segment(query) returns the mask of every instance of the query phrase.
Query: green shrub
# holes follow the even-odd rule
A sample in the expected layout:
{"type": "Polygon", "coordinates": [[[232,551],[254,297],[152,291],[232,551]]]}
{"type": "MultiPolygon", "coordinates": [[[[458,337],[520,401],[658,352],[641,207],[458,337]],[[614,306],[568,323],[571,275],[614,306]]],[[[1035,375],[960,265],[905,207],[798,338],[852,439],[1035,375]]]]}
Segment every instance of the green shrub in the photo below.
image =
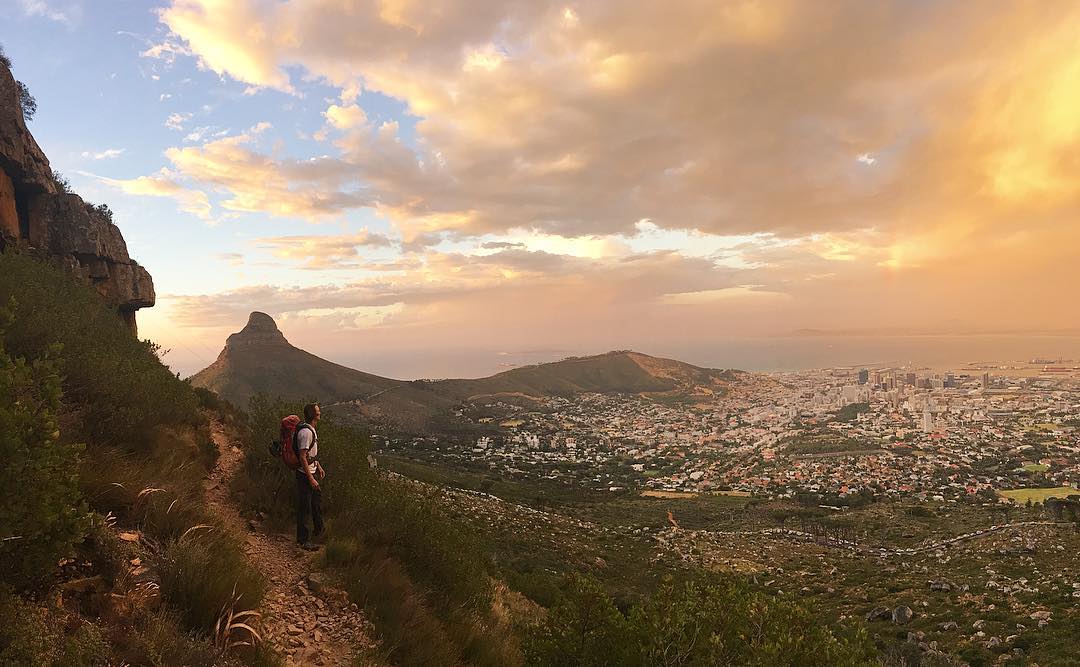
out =
{"type": "Polygon", "coordinates": [[[203,527],[195,526],[178,539],[166,545],[161,558],[161,593],[164,599],[181,612],[182,617],[188,627],[207,632],[212,631],[225,606],[235,599],[237,611],[257,608],[264,592],[264,583],[260,575],[249,567],[239,547],[227,533],[214,526],[203,527]]]}
{"type": "Polygon", "coordinates": [[[57,656],[57,638],[51,629],[44,609],[31,603],[24,601],[9,591],[0,590],[0,618],[5,619],[0,625],[0,665],[24,665],[31,667],[50,664],[57,656]]]}
{"type": "Polygon", "coordinates": [[[8,252],[0,256],[0,304],[10,304],[14,320],[3,335],[10,354],[31,360],[44,359],[57,344],[63,345],[56,360],[63,379],[65,436],[77,438],[92,446],[114,446],[137,451],[143,439],[161,424],[206,427],[198,411],[198,401],[189,384],[178,379],[157,357],[158,347],[148,341],[138,341],[118,318],[115,311],[91,289],[55,267],[24,255],[8,252]]]}
{"type": "Polygon", "coordinates": [[[46,584],[55,571],[58,560],[69,555],[88,527],[88,515],[78,489],[78,458],[83,446],[60,440],[57,413],[60,407],[61,385],[54,360],[55,349],[33,362],[11,357],[5,350],[3,334],[10,324],[11,314],[0,309],[0,460],[4,461],[0,473],[0,557],[5,565],[0,571],[0,582],[22,589],[46,584]]]}
{"type": "Polygon", "coordinates": [[[634,637],[630,622],[618,609],[599,583],[591,579],[574,579],[560,603],[550,609],[544,623],[526,640],[524,648],[527,663],[538,665],[564,665],[569,666],[632,665],[641,664],[639,638],[634,637]]]}
{"type": "MultiPolygon", "coordinates": [[[[31,257],[8,252],[0,256],[0,304],[9,304],[14,318],[0,332],[0,345],[23,362],[0,358],[0,438],[5,454],[3,517],[5,529],[29,527],[28,535],[49,549],[27,552],[39,569],[51,566],[87,528],[81,523],[63,530],[86,503],[102,514],[113,513],[121,526],[138,528],[159,557],[162,597],[168,607],[132,620],[131,627],[110,637],[118,657],[130,664],[170,665],[225,664],[205,637],[223,608],[238,596],[237,610],[258,606],[264,585],[259,573],[248,568],[237,539],[219,527],[208,533],[192,526],[212,523],[205,501],[202,482],[216,453],[201,409],[208,402],[162,364],[152,343],[137,340],[98,294],[60,269],[31,257]],[[8,461],[35,461],[27,482],[8,479],[19,472],[8,461]],[[89,452],[78,466],[76,442],[85,442],[89,452]]],[[[5,576],[17,576],[20,561],[7,552],[20,539],[4,543],[5,576]]],[[[276,664],[273,655],[259,648],[244,657],[253,664],[276,664]]],[[[96,646],[91,629],[67,639],[79,646],[96,646]]],[[[91,536],[91,549],[109,551],[101,530],[91,536]]],[[[96,553],[93,562],[104,566],[110,555],[96,553]]]]}
{"type": "Polygon", "coordinates": [[[534,629],[526,643],[526,656],[530,664],[591,665],[713,665],[869,665],[869,645],[861,633],[850,639],[841,639],[802,606],[754,593],[734,578],[704,585],[689,581],[679,587],[667,582],[655,595],[622,614],[596,580],[574,578],[564,599],[550,611],[545,621],[534,629]]]}

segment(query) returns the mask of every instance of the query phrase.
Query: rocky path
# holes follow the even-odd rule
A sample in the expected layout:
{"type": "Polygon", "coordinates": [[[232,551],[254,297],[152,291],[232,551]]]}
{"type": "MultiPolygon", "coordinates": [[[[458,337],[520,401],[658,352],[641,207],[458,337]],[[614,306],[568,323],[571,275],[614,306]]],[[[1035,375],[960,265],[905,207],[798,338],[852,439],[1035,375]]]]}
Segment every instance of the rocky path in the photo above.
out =
{"type": "Polygon", "coordinates": [[[342,666],[352,664],[352,658],[359,651],[373,646],[371,627],[356,605],[348,602],[346,593],[333,583],[330,576],[318,571],[318,553],[309,553],[298,548],[291,535],[265,534],[257,522],[245,522],[229,492],[231,478],[239,468],[243,454],[220,423],[214,420],[211,433],[220,454],[217,465],[207,481],[206,492],[208,503],[226,524],[247,535],[244,549],[252,566],[264,573],[270,585],[264,600],[258,629],[264,640],[273,643],[286,657],[286,665],[342,666]]]}

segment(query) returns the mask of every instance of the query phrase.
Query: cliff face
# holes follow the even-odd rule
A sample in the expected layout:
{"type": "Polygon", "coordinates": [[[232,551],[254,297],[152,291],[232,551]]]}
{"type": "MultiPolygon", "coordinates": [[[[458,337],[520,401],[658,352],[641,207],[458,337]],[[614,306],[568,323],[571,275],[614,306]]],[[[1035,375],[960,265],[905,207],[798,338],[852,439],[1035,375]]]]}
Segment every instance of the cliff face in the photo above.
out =
{"type": "Polygon", "coordinates": [[[100,212],[76,195],[60,192],[53,178],[49,162],[26,127],[19,104],[15,79],[7,68],[0,64],[0,250],[12,246],[26,249],[57,262],[94,287],[102,297],[117,308],[118,315],[135,331],[135,311],[140,308],[154,306],[155,298],[152,278],[144,268],[131,259],[119,228],[100,212]]]}

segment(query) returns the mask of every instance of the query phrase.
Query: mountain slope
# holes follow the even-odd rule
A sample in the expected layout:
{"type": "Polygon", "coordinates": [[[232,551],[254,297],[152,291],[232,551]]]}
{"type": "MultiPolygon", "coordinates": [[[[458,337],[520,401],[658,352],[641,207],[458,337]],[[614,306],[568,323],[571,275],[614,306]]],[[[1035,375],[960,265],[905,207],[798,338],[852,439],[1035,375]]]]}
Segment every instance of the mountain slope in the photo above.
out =
{"type": "Polygon", "coordinates": [[[614,351],[594,356],[569,358],[561,361],[513,369],[490,377],[472,380],[445,380],[434,383],[434,389],[440,393],[462,399],[480,395],[522,393],[531,396],[570,395],[587,392],[604,393],[636,393],[699,392],[723,385],[731,379],[728,372],[701,368],[682,362],[654,357],[630,351],[614,351]]]}
{"type": "Polygon", "coordinates": [[[212,390],[241,408],[245,408],[251,396],[262,392],[288,399],[317,398],[328,403],[360,398],[409,383],[365,373],[330,362],[293,346],[287,341],[270,316],[260,312],[252,312],[245,327],[228,338],[224,348],[214,363],[191,377],[192,385],[212,390]]]}
{"type": "Polygon", "coordinates": [[[426,431],[434,416],[447,414],[453,406],[480,396],[516,396],[521,397],[568,396],[580,393],[640,393],[654,395],[707,396],[722,392],[733,378],[733,372],[709,369],[629,351],[620,351],[513,369],[485,378],[409,382],[381,377],[333,363],[290,345],[269,315],[253,311],[244,329],[230,336],[216,362],[190,378],[193,385],[210,389],[237,405],[245,408],[253,395],[263,393],[291,400],[314,399],[368,419],[411,431],[426,431]]]}

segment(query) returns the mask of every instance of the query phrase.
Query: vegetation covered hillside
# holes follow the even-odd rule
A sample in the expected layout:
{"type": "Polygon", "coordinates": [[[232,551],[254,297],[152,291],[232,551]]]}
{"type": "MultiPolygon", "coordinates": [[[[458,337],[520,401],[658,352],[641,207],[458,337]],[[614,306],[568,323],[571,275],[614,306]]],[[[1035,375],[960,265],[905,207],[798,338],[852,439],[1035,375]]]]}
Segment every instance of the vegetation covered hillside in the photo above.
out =
{"type": "Polygon", "coordinates": [[[561,361],[518,368],[477,380],[445,380],[433,384],[436,391],[462,399],[478,395],[507,394],[522,394],[530,396],[570,395],[589,392],[600,393],[657,393],[712,388],[719,391],[733,377],[731,372],[700,368],[689,364],[628,351],[615,351],[599,355],[570,358],[561,361]]]}
{"type": "Polygon", "coordinates": [[[259,573],[246,569],[238,539],[216,523],[202,503],[202,479],[213,460],[200,394],[161,364],[152,343],[135,339],[113,310],[93,291],[54,266],[9,251],[0,256],[0,452],[5,464],[0,475],[0,560],[6,564],[0,577],[0,604],[6,621],[0,629],[0,665],[195,665],[275,662],[264,649],[224,652],[229,632],[214,632],[222,612],[258,608],[263,584],[259,573]]]}

